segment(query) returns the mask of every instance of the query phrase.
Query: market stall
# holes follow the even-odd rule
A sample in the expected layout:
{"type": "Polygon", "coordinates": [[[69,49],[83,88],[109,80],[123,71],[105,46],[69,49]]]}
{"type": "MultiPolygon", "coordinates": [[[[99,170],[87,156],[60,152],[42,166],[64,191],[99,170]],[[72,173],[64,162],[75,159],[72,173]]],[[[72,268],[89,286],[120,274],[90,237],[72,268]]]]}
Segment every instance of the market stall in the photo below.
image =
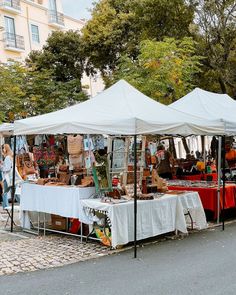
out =
{"type": "Polygon", "coordinates": [[[134,224],[133,228],[134,232],[133,238],[135,245],[135,256],[136,258],[137,222],[137,146],[137,134],[180,134],[184,135],[195,134],[225,134],[225,126],[220,120],[212,121],[200,119],[175,110],[156,102],[142,94],[126,82],[121,80],[94,98],[80,104],[55,112],[22,120],[16,121],[14,127],[14,135],[25,134],[103,134],[134,135],[134,163],[133,170],[134,176],[133,181],[134,193],[133,191],[134,202],[130,202],[130,207],[133,211],[134,224]]]}
{"type": "MultiPolygon", "coordinates": [[[[191,115],[200,117],[207,120],[220,120],[225,126],[225,130],[224,135],[235,135],[236,129],[235,130],[236,121],[235,117],[236,107],[236,102],[231,97],[226,94],[220,94],[207,91],[203,90],[199,88],[195,88],[195,89],[177,101],[171,104],[170,107],[176,110],[180,110],[191,115]]],[[[218,146],[218,167],[222,167],[224,174],[225,172],[225,138],[223,138],[223,160],[221,164],[221,141],[221,137],[219,137],[218,146]]],[[[219,223],[220,205],[220,181],[221,177],[220,174],[222,170],[218,169],[218,194],[217,198],[218,210],[218,221],[219,223]]],[[[224,197],[223,198],[223,209],[225,205],[224,197]]],[[[224,218],[223,220],[223,229],[224,227],[224,218]]],[[[225,175],[223,179],[225,182],[225,175]]],[[[220,135],[219,133],[214,135],[220,135]]]]}
{"type": "MultiPolygon", "coordinates": [[[[171,190],[190,191],[194,191],[198,192],[204,209],[208,210],[213,212],[213,219],[216,220],[217,216],[218,209],[217,200],[217,193],[218,189],[217,184],[213,182],[195,181],[179,181],[168,181],[168,188],[171,190]]],[[[225,204],[224,209],[236,208],[236,184],[226,184],[225,189],[225,204]]],[[[223,189],[221,186],[220,195],[220,213],[223,207],[223,189]]]]}

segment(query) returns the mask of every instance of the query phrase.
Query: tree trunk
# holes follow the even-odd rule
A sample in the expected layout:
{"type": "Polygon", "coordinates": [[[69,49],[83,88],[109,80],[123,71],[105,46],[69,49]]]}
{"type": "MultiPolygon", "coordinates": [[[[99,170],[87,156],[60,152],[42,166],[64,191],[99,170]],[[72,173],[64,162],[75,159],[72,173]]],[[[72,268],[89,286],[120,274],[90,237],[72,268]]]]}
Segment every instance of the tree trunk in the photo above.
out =
{"type": "Polygon", "coordinates": [[[190,151],[185,137],[182,137],[182,141],[186,154],[190,154],[190,151]]]}
{"type": "Polygon", "coordinates": [[[225,94],[226,94],[227,91],[226,86],[221,76],[218,78],[218,79],[221,89],[222,93],[225,94]]]}
{"type": "Polygon", "coordinates": [[[169,149],[175,160],[177,157],[174,141],[174,138],[172,137],[170,138],[169,139],[169,149]]]}

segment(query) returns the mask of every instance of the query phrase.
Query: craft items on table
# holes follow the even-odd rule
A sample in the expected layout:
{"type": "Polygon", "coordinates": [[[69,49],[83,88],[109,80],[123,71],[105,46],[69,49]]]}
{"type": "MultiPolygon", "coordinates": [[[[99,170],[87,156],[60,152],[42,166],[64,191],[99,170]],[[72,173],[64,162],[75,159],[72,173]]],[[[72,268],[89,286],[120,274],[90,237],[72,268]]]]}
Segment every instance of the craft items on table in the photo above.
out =
{"type": "MultiPolygon", "coordinates": [[[[168,181],[168,188],[172,190],[190,191],[194,191],[198,192],[202,202],[203,208],[210,214],[208,218],[209,220],[216,219],[218,214],[217,199],[217,195],[218,187],[216,182],[202,181],[196,181],[176,180],[168,181]]],[[[235,200],[236,188],[235,184],[231,183],[225,185],[225,198],[224,209],[235,208],[236,204],[235,200]]],[[[220,192],[220,209],[223,208],[223,188],[221,185],[220,192]]]]}
{"type": "MultiPolygon", "coordinates": [[[[140,200],[152,200],[154,198],[154,194],[143,194],[138,184],[137,185],[137,199],[140,200]]],[[[124,188],[125,192],[129,199],[130,198],[134,198],[134,184],[126,184],[124,188]]]]}
{"type": "Polygon", "coordinates": [[[168,191],[167,182],[162,178],[160,178],[156,170],[154,168],[152,171],[152,184],[157,186],[157,190],[161,192],[165,192],[168,191]]]}

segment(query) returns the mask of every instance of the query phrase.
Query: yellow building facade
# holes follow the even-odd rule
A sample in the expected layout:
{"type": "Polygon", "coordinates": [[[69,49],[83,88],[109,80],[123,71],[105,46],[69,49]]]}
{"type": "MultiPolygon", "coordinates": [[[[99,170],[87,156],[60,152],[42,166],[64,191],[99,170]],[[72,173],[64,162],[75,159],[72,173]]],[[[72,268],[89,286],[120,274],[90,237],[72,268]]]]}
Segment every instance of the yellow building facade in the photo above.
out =
{"type": "Polygon", "coordinates": [[[63,14],[62,4],[60,0],[36,0],[32,1],[28,0],[0,0],[0,61],[5,62],[10,59],[22,61],[27,57],[31,50],[38,50],[42,48],[51,32],[55,30],[67,30],[71,29],[80,31],[84,24],[83,20],[76,20],[63,14]]]}
{"type": "MultiPolygon", "coordinates": [[[[32,50],[41,50],[51,32],[57,30],[81,30],[85,23],[84,21],[75,19],[68,16],[64,15],[61,0],[0,0],[0,62],[4,63],[12,59],[21,62],[23,62],[28,55],[32,50]]],[[[84,77],[84,81],[82,82],[88,86],[88,93],[90,96],[94,96],[103,89],[103,84],[100,77],[95,82],[94,78],[84,77]]]]}

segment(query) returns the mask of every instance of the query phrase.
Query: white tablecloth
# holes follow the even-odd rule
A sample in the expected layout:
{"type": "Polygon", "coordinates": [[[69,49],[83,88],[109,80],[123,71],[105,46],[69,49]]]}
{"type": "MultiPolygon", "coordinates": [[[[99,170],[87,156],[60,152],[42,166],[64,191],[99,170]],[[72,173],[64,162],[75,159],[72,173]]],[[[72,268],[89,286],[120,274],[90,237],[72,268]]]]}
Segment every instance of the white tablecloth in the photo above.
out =
{"type": "MultiPolygon", "coordinates": [[[[159,199],[144,201],[137,201],[137,239],[139,240],[147,238],[177,230],[187,234],[187,226],[184,214],[187,209],[190,209],[193,214],[194,223],[200,228],[206,228],[207,226],[205,215],[198,192],[192,192],[181,195],[164,195],[159,199]]],[[[81,202],[85,212],[90,220],[91,224],[93,220],[93,217],[88,208],[98,210],[106,211],[111,222],[112,244],[113,247],[125,244],[134,240],[134,203],[130,202],[115,204],[102,203],[99,199],[89,199],[87,200],[82,200],[81,202]]]]}
{"type": "Polygon", "coordinates": [[[22,190],[20,204],[21,210],[23,214],[22,226],[28,228],[28,222],[26,222],[26,215],[28,211],[33,211],[59,215],[64,217],[73,218],[79,218],[83,223],[88,223],[88,220],[82,209],[81,204],[81,200],[91,197],[95,192],[95,188],[93,187],[84,188],[65,186],[46,186],[27,183],[22,184],[22,190]]]}

